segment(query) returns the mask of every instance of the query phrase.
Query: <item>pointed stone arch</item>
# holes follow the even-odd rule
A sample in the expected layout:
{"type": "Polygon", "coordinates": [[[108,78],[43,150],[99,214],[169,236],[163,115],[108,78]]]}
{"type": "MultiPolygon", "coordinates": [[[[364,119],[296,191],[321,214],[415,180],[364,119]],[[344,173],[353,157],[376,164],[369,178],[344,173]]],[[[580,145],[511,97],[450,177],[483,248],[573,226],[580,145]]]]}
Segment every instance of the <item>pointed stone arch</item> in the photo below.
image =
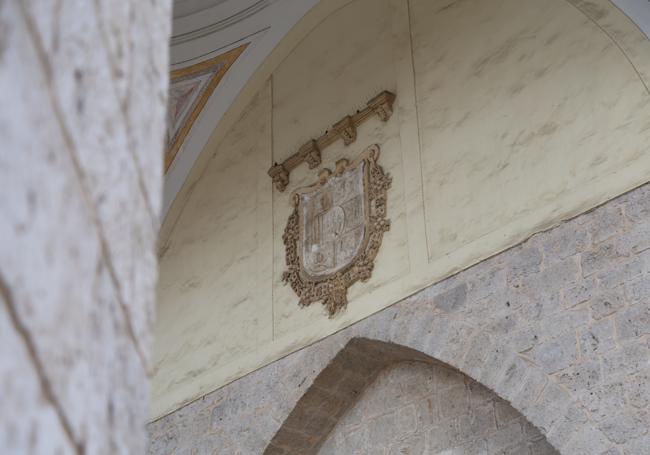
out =
{"type": "MultiPolygon", "coordinates": [[[[363,392],[377,377],[381,371],[400,362],[421,362],[454,368],[495,392],[534,425],[561,454],[600,453],[607,449],[608,444],[601,432],[593,427],[580,405],[562,388],[549,381],[543,371],[505,347],[495,346],[488,338],[480,335],[471,339],[470,347],[465,353],[437,352],[433,343],[436,337],[413,337],[412,341],[401,339],[405,344],[394,343],[398,338],[409,338],[397,336],[388,339],[356,337],[350,339],[317,376],[292,409],[265,449],[264,454],[269,455],[295,454],[316,455],[343,415],[357,403],[363,392]],[[465,362],[475,362],[479,356],[484,358],[483,364],[463,369],[465,362]],[[433,352],[444,358],[433,358],[433,352]]],[[[467,328],[448,325],[449,332],[461,336],[467,328]]]]}
{"type": "Polygon", "coordinates": [[[353,338],[347,344],[320,373],[306,392],[299,400],[265,450],[265,454],[289,453],[316,454],[342,415],[356,403],[365,388],[375,380],[380,371],[393,364],[402,361],[420,361],[430,363],[433,359],[412,349],[380,341],[363,338],[353,338]]]}

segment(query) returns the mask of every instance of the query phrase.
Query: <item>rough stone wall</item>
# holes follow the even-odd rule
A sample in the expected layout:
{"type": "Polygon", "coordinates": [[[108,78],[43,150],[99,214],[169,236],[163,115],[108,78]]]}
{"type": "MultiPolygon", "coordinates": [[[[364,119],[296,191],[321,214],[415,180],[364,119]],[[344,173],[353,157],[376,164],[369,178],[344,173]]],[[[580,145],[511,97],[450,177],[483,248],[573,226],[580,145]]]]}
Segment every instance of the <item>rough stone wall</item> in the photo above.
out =
{"type": "Polygon", "coordinates": [[[650,444],[650,386],[650,185],[645,185],[551,230],[535,235],[524,243],[422,291],[334,335],[275,362],[208,395],[149,425],[152,454],[210,453],[249,454],[270,453],[278,454],[297,453],[306,454],[315,447],[319,426],[307,419],[291,419],[291,415],[309,415],[301,407],[321,412],[322,423],[339,419],[344,406],[335,406],[339,389],[362,390],[368,378],[347,374],[345,369],[327,367],[354,338],[374,339],[406,347],[452,366],[496,393],[532,423],[562,455],[645,455],[650,444]],[[300,400],[310,394],[323,400],[300,400]]]}
{"type": "Polygon", "coordinates": [[[357,403],[341,419],[320,450],[319,455],[409,454],[414,455],[432,454],[465,455],[509,454],[518,455],[552,455],[557,453],[547,442],[542,434],[506,402],[489,390],[458,372],[440,365],[417,362],[403,362],[383,370],[372,384],[365,390],[357,403]]]}
{"type": "Polygon", "coordinates": [[[157,273],[155,247],[161,201],[162,155],[168,68],[168,45],[171,11],[170,0],[140,1],[0,0],[0,183],[0,397],[0,451],[4,454],[134,454],[146,452],[144,424],[147,418],[150,335],[157,273]]]}

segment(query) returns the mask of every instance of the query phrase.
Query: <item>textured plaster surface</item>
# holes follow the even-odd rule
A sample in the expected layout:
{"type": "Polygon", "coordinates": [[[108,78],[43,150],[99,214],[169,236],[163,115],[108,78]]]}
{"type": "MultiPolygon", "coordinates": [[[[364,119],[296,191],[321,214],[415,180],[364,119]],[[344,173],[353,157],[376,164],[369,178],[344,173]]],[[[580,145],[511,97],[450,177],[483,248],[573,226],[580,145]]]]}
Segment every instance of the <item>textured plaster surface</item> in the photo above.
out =
{"type": "MultiPolygon", "coordinates": [[[[545,232],[534,235],[525,242],[457,274],[343,330],[229,384],[150,424],[151,454],[211,453],[262,454],[273,439],[272,453],[295,453],[295,446],[312,447],[324,423],[334,424],[346,408],[371,381],[374,363],[395,356],[394,348],[359,354],[357,338],[380,340],[407,348],[418,355],[444,362],[486,387],[524,416],[562,455],[644,455],[650,443],[650,393],[650,186],[645,185],[545,232]],[[356,351],[356,361],[345,361],[356,351]]],[[[450,399],[444,408],[453,408],[464,399],[450,399]]]]}
{"type": "Polygon", "coordinates": [[[6,454],[84,453],[88,454],[143,453],[147,444],[143,426],[147,416],[149,359],[156,273],[155,243],[160,209],[162,148],[167,80],[170,1],[126,2],[23,1],[9,0],[0,2],[0,124],[3,145],[0,154],[0,239],[0,363],[3,410],[0,416],[0,448],[6,454]]]}

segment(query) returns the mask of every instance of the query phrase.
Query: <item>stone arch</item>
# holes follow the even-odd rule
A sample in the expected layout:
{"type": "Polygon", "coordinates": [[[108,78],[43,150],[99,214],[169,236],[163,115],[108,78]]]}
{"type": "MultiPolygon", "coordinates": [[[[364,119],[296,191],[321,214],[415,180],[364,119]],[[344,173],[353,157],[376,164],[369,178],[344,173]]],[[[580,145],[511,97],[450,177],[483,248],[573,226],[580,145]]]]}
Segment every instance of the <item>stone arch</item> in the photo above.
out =
{"type": "Polygon", "coordinates": [[[402,361],[413,361],[432,362],[431,358],[412,349],[380,341],[363,338],[353,338],[346,345],[319,374],[309,388],[299,400],[265,450],[265,454],[286,453],[316,454],[342,415],[356,403],[362,392],[369,384],[373,382],[381,370],[392,364],[402,361]]]}
{"type": "MultiPolygon", "coordinates": [[[[599,454],[608,449],[608,444],[601,432],[593,427],[577,402],[562,388],[549,381],[543,371],[506,348],[497,346],[481,335],[471,338],[470,347],[464,354],[459,352],[454,353],[446,349],[426,349],[436,337],[415,338],[421,342],[402,340],[408,344],[400,344],[390,341],[390,332],[384,332],[388,339],[356,337],[350,339],[347,343],[317,375],[307,390],[299,399],[269,443],[264,452],[268,455],[293,454],[316,455],[343,415],[357,403],[364,389],[374,382],[381,371],[400,362],[421,362],[451,367],[490,389],[499,397],[505,400],[545,435],[549,443],[562,454],[599,454]],[[467,368],[462,367],[468,362],[476,359],[478,352],[489,353],[482,364],[467,368]],[[440,358],[433,358],[432,353],[436,353],[440,358]]],[[[454,327],[450,324],[448,333],[470,335],[463,327],[454,327]]]]}

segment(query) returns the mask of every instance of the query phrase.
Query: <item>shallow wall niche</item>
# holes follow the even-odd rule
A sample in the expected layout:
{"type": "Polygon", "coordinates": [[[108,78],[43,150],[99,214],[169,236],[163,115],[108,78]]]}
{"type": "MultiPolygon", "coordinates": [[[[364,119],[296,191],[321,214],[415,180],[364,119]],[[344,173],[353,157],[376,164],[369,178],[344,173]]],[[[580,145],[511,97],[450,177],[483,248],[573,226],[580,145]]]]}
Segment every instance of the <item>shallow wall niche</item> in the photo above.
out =
{"type": "Polygon", "coordinates": [[[552,455],[557,453],[540,432],[506,402],[491,391],[459,372],[427,356],[408,348],[375,340],[354,338],[345,347],[319,375],[289,415],[264,452],[268,455],[292,454],[315,455],[371,453],[375,454],[396,453],[447,453],[452,450],[455,455],[497,454],[506,453],[552,455]]]}

